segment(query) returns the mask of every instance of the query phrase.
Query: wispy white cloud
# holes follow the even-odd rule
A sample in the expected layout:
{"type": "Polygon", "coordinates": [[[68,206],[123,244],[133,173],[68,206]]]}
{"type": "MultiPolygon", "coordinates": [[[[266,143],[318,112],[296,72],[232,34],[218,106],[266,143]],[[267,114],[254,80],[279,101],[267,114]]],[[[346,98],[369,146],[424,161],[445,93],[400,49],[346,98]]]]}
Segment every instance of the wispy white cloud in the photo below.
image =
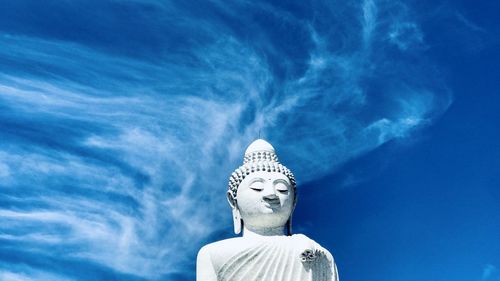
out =
{"type": "MultiPolygon", "coordinates": [[[[207,68],[198,73],[192,69],[182,70],[191,72],[197,86],[190,90],[189,81],[165,82],[168,92],[150,91],[145,84],[139,96],[129,92],[138,89],[117,88],[118,94],[99,95],[103,90],[61,79],[47,80],[10,76],[2,76],[3,103],[16,110],[41,121],[41,127],[45,123],[44,118],[56,118],[63,123],[75,120],[92,126],[111,129],[112,133],[106,130],[90,130],[74,139],[67,139],[64,130],[56,133],[63,143],[54,149],[46,146],[35,150],[30,143],[5,146],[0,152],[4,182],[10,190],[27,186],[49,195],[43,197],[36,194],[18,196],[13,191],[9,199],[22,209],[35,200],[44,205],[40,210],[1,210],[2,228],[7,233],[1,238],[11,241],[31,241],[43,248],[55,243],[63,244],[84,245],[83,249],[66,255],[92,260],[123,272],[154,278],[176,271],[180,262],[187,258],[174,259],[168,258],[183,249],[188,242],[206,236],[220,225],[217,207],[207,214],[208,207],[198,208],[204,199],[207,205],[215,205],[211,199],[222,193],[230,162],[219,164],[216,159],[218,155],[235,160],[237,155],[228,155],[223,143],[236,140],[241,142],[236,147],[242,146],[239,118],[248,100],[258,101],[262,85],[253,85],[252,80],[266,74],[252,73],[252,69],[264,65],[243,53],[244,48],[235,41],[220,42],[227,48],[227,57],[220,53],[219,45],[213,47],[214,54],[206,53],[201,61],[207,68]],[[145,175],[148,179],[138,182],[131,172],[145,175]],[[22,225],[36,225],[40,231],[23,230],[22,225]],[[220,68],[229,61],[241,61],[236,65],[220,68]],[[56,227],[66,227],[67,231],[53,232],[56,227]],[[131,202],[137,203],[137,208],[123,206],[131,202]],[[224,100],[225,94],[232,94],[229,100],[224,100]],[[75,194],[70,190],[83,190],[75,194]]],[[[110,66],[120,60],[95,53],[92,57],[98,63],[110,66]]],[[[9,44],[36,44],[34,39],[17,38],[9,44]]],[[[93,70],[78,64],[88,76],[94,76],[93,70]]],[[[73,46],[77,56],[90,51],[73,46]]],[[[64,50],[58,43],[41,42],[64,50]]],[[[167,72],[178,65],[166,66],[167,72]]],[[[159,70],[154,64],[149,71],[159,70]]],[[[17,46],[18,50],[24,48],[32,46],[17,46]]]]}
{"type": "Polygon", "coordinates": [[[464,24],[467,27],[474,31],[483,33],[487,31],[486,30],[478,25],[474,23],[463,15],[463,14],[459,12],[455,12],[457,13],[455,14],[458,20],[464,24]]]}
{"type": "Polygon", "coordinates": [[[51,272],[44,271],[40,270],[35,270],[28,267],[24,266],[20,268],[19,267],[19,271],[13,271],[5,269],[0,268],[0,280],[5,281],[36,281],[41,280],[62,281],[66,281],[71,280],[70,278],[58,275],[51,272]]]}
{"type": "Polygon", "coordinates": [[[403,23],[398,23],[393,25],[389,34],[389,38],[390,42],[394,44],[401,50],[407,50],[410,48],[420,48],[423,43],[423,35],[417,25],[413,22],[405,22],[403,23]]]}
{"type": "Polygon", "coordinates": [[[497,269],[494,265],[490,264],[486,264],[483,269],[482,275],[481,277],[481,281],[498,280],[500,280],[500,275],[496,273],[498,273],[497,269]],[[495,275],[498,278],[496,279],[495,280],[495,275]]]}
{"type": "MultiPolygon", "coordinates": [[[[342,39],[350,48],[339,50],[330,44],[337,39],[310,21],[288,13],[275,11],[274,16],[305,29],[311,45],[304,49],[306,61],[298,63],[281,53],[278,47],[263,35],[259,46],[232,31],[223,21],[190,17],[186,11],[179,12],[187,17],[179,23],[190,31],[199,25],[208,38],[203,44],[197,42],[182,52],[159,55],[157,61],[113,54],[106,50],[58,40],[12,35],[0,36],[0,57],[37,68],[14,67],[0,76],[0,103],[5,109],[2,118],[6,140],[0,143],[0,174],[2,194],[10,206],[0,207],[0,239],[12,243],[31,243],[30,247],[44,252],[56,245],[72,246],[60,258],[79,258],[119,271],[155,280],[182,270],[181,266],[190,262],[203,239],[230,225],[228,209],[223,203],[227,177],[240,163],[245,146],[260,133],[276,145],[279,154],[303,182],[322,176],[349,160],[392,140],[408,138],[418,128],[429,124],[446,109],[451,101],[445,86],[410,68],[403,62],[391,62],[382,51],[394,44],[403,52],[411,52],[410,46],[425,43],[418,24],[406,14],[382,19],[387,10],[396,8],[383,2],[367,0],[357,7],[345,32],[353,35],[342,39]],[[297,64],[304,66],[291,74],[277,75],[277,68],[297,64]]],[[[221,9],[227,17],[234,16],[249,3],[239,3],[232,9],[221,9]]],[[[33,278],[21,272],[4,272],[5,278],[33,278]]],[[[153,4],[163,11],[181,8],[166,5],[153,4]]],[[[273,7],[263,5],[258,10],[272,11],[273,7]]]]}
{"type": "Polygon", "coordinates": [[[377,6],[373,0],[364,0],[362,9],[363,15],[363,39],[365,44],[370,44],[371,37],[375,34],[373,34],[376,29],[377,21],[377,6]]]}

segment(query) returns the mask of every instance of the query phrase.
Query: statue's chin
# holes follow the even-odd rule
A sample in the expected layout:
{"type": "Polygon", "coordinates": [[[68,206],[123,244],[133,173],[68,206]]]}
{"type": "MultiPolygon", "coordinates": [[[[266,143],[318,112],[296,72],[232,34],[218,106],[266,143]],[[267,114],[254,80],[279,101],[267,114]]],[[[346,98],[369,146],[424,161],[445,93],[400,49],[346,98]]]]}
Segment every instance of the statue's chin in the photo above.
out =
{"type": "Polygon", "coordinates": [[[251,208],[240,208],[240,210],[243,220],[248,219],[253,221],[256,220],[263,220],[263,221],[272,219],[273,220],[282,220],[286,221],[290,216],[291,212],[292,211],[290,207],[285,207],[278,205],[271,205],[266,203],[262,203],[254,206],[251,208]]]}
{"type": "Polygon", "coordinates": [[[260,209],[262,210],[260,210],[262,214],[269,214],[278,213],[282,210],[281,209],[280,207],[275,207],[264,205],[266,206],[262,206],[264,207],[260,209]]]}
{"type": "Polygon", "coordinates": [[[271,209],[268,213],[262,213],[257,217],[251,217],[243,218],[244,225],[251,229],[257,230],[260,229],[269,229],[273,228],[284,227],[287,221],[289,216],[285,216],[282,214],[273,213],[271,209]]]}

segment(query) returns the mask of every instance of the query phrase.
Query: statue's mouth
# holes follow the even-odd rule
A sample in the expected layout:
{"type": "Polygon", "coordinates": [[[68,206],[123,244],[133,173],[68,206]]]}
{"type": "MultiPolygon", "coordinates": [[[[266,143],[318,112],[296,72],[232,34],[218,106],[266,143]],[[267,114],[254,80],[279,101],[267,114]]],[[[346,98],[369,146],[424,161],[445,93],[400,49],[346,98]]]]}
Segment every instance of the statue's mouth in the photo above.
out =
{"type": "Polygon", "coordinates": [[[276,208],[280,207],[280,199],[278,198],[268,199],[270,198],[264,198],[263,201],[267,204],[265,204],[267,207],[275,209],[276,208]]]}

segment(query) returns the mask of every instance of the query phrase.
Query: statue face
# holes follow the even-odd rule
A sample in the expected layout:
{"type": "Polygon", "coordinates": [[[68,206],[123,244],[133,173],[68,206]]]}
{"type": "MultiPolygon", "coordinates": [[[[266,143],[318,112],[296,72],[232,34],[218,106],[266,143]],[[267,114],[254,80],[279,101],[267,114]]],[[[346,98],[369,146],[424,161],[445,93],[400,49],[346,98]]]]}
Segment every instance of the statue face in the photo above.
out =
{"type": "Polygon", "coordinates": [[[295,194],[289,179],[283,174],[276,172],[269,172],[259,171],[250,174],[242,181],[238,188],[237,195],[237,203],[244,225],[251,229],[255,229],[272,228],[284,226],[290,217],[294,207],[294,200],[295,194]]]}

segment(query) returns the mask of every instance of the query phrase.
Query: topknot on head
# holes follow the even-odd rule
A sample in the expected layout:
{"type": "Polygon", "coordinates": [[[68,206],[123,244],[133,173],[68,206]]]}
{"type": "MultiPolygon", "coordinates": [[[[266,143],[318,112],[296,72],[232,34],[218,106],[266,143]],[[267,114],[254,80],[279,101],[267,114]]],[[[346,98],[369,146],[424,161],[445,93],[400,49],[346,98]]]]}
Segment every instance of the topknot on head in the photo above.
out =
{"type": "Polygon", "coordinates": [[[263,171],[280,173],[284,175],[289,179],[293,189],[295,190],[296,182],[293,174],[290,170],[280,163],[273,147],[270,143],[262,139],[257,139],[249,145],[245,152],[243,165],[235,170],[230,177],[228,185],[228,189],[232,193],[234,198],[236,197],[238,187],[245,177],[254,172],[263,171]]]}
{"type": "Polygon", "coordinates": [[[278,162],[278,158],[276,154],[273,146],[268,142],[262,139],[257,139],[249,145],[245,152],[243,164],[247,164],[246,163],[263,161],[270,162],[278,162]]]}

